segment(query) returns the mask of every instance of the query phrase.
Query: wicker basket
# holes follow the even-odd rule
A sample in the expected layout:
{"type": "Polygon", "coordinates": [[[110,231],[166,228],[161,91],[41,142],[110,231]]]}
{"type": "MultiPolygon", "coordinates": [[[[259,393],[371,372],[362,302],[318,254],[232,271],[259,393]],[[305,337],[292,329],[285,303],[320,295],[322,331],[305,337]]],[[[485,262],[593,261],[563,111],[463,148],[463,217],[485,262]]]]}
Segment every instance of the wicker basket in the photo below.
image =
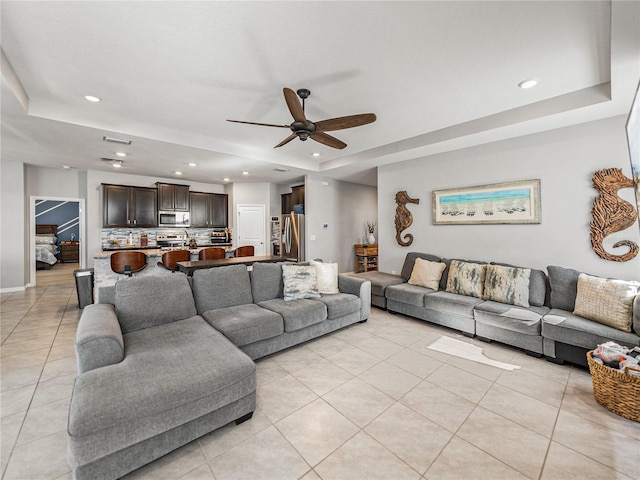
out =
{"type": "Polygon", "coordinates": [[[597,402],[607,409],[616,414],[636,422],[640,422],[640,377],[623,372],[598,363],[593,358],[593,350],[586,353],[589,368],[592,378],[595,398],[597,402]]]}

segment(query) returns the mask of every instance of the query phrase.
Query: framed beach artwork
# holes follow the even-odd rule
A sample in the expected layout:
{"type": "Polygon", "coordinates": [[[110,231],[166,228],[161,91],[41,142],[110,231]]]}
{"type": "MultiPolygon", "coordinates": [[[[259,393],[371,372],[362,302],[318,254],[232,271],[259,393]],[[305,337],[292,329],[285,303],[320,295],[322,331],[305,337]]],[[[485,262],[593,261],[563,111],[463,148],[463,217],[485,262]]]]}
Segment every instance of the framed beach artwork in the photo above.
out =
{"type": "Polygon", "coordinates": [[[530,224],[541,223],[540,194],[540,179],[529,180],[496,184],[433,191],[432,206],[434,224],[530,224]]]}

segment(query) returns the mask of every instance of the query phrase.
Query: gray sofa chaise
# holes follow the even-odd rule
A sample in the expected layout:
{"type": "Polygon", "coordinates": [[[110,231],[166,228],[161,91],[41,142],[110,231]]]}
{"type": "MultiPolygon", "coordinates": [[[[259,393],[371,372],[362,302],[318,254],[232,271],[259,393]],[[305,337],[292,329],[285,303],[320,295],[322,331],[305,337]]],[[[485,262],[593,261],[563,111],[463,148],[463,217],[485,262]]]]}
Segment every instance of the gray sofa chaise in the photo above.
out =
{"type": "MultiPolygon", "coordinates": [[[[557,266],[547,266],[548,275],[543,270],[530,269],[528,297],[529,306],[514,305],[446,291],[449,272],[452,259],[445,259],[427,253],[411,252],[406,255],[400,276],[376,271],[350,275],[372,281],[372,304],[383,308],[457,330],[468,336],[475,336],[487,340],[493,340],[520,348],[536,356],[545,356],[548,360],[560,363],[566,361],[586,366],[586,352],[607,341],[612,340],[631,347],[640,345],[640,295],[636,296],[632,308],[632,327],[630,333],[573,314],[576,303],[578,277],[582,272],[557,266]],[[408,284],[417,258],[433,262],[441,262],[446,265],[436,289],[408,284]]],[[[494,262],[464,261],[479,264],[511,266],[494,262]]]]}
{"type": "Polygon", "coordinates": [[[76,334],[78,374],[74,384],[68,422],[68,458],[75,479],[113,479],[118,478],[232,421],[239,423],[251,417],[256,401],[256,370],[253,360],[368,318],[370,311],[370,283],[366,280],[340,275],[338,282],[340,293],[287,301],[282,298],[282,267],[277,264],[254,264],[251,274],[241,265],[196,271],[192,281],[182,274],[126,278],[118,281],[109,296],[111,302],[85,306],[76,334]]]}

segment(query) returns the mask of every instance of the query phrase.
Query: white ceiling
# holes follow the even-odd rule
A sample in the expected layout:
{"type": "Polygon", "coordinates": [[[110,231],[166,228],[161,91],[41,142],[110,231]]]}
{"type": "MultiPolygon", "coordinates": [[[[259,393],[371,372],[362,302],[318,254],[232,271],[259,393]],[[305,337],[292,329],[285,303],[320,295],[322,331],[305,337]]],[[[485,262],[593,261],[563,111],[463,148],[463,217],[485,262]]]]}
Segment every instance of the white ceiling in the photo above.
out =
{"type": "Polygon", "coordinates": [[[115,151],[127,151],[125,173],[221,184],[225,176],[234,181],[267,181],[285,184],[310,172],[364,184],[376,184],[375,166],[626,113],[640,76],[640,2],[555,1],[545,2],[328,1],[138,2],[121,1],[33,2],[1,1],[2,92],[2,158],[37,165],[111,171],[101,157],[115,158],[115,151]],[[284,125],[292,122],[281,91],[284,87],[311,89],[305,112],[311,121],[372,111],[379,119],[373,124],[331,133],[349,145],[338,151],[310,140],[272,148],[291,133],[283,129],[228,123],[226,118],[284,125]],[[131,146],[123,147],[101,141],[104,135],[133,140],[131,146]],[[518,81],[538,76],[540,85],[527,91],[517,87],[518,81]],[[83,97],[88,94],[102,98],[100,103],[88,103],[83,97]]]}

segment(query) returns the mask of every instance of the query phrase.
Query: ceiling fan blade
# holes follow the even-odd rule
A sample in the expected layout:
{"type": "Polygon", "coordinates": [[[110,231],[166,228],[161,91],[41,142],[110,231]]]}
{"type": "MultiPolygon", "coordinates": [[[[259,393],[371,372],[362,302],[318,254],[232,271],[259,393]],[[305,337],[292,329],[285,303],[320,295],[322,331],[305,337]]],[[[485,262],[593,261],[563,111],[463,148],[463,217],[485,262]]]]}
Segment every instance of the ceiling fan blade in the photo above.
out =
{"type": "Polygon", "coordinates": [[[307,122],[304,111],[296,93],[292,90],[287,87],[283,88],[284,97],[290,112],[295,121],[300,122],[306,123],[307,122]]]}
{"type": "Polygon", "coordinates": [[[347,144],[336,138],[330,135],[320,132],[316,131],[316,132],[312,134],[308,137],[318,142],[336,149],[344,149],[347,145],[347,144]]]}
{"type": "Polygon", "coordinates": [[[282,146],[288,143],[294,139],[295,139],[297,135],[294,133],[292,134],[284,140],[274,147],[275,148],[281,147],[282,146]]]}
{"type": "Polygon", "coordinates": [[[376,120],[376,115],[372,113],[368,113],[364,114],[360,114],[340,117],[315,122],[316,129],[320,131],[332,131],[351,128],[372,123],[376,120]]]}
{"type": "Polygon", "coordinates": [[[261,123],[244,121],[232,120],[227,119],[229,120],[226,121],[237,123],[248,124],[253,125],[266,126],[273,127],[286,128],[290,128],[290,126],[288,125],[281,125],[273,124],[261,123]]]}

